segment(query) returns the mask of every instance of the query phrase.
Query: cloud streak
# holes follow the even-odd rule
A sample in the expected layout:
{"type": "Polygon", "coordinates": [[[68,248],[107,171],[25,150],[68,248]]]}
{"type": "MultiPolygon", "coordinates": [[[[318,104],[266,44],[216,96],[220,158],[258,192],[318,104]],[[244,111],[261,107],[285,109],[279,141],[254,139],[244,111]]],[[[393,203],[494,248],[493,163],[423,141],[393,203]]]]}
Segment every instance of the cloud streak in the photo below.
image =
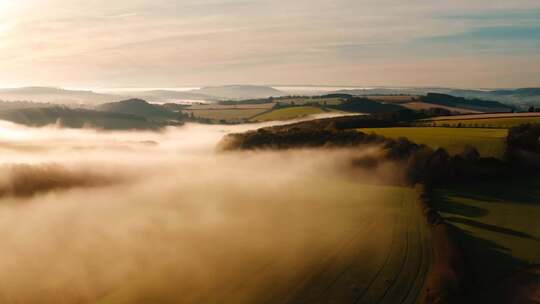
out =
{"type": "MultiPolygon", "coordinates": [[[[386,84],[407,84],[404,79],[397,83],[394,79],[402,72],[398,69],[386,68],[392,63],[377,53],[392,50],[395,60],[407,60],[423,68],[423,56],[403,56],[418,39],[453,36],[463,33],[475,32],[478,28],[504,25],[515,31],[514,26],[524,26],[523,16],[527,16],[527,27],[539,27],[538,18],[531,18],[531,12],[537,12],[540,6],[536,1],[432,1],[418,0],[405,2],[396,0],[377,1],[323,0],[288,3],[267,0],[245,1],[229,1],[225,0],[205,1],[95,1],[91,4],[81,1],[47,0],[30,0],[6,10],[0,20],[2,40],[0,47],[0,80],[4,83],[29,83],[83,86],[166,86],[256,82],[261,83],[283,83],[386,84]],[[369,59],[340,52],[343,45],[367,45],[359,53],[369,52],[369,59]],[[371,57],[382,61],[387,75],[372,75],[373,70],[364,66],[374,64],[371,57]],[[289,75],[281,73],[283,69],[302,70],[289,75]],[[381,45],[373,51],[371,45],[381,45]],[[324,70],[327,76],[319,76],[324,70]]],[[[457,79],[464,79],[463,75],[449,74],[446,78],[433,77],[434,81],[447,85],[459,84],[457,79]]],[[[462,56],[471,49],[463,43],[464,52],[455,51],[438,55],[441,63],[454,57],[462,56]]],[[[476,55],[475,59],[483,65],[494,66],[497,62],[476,55]]],[[[515,83],[526,83],[522,73],[516,69],[513,76],[515,83]]],[[[495,51],[506,57],[509,48],[496,46],[495,51]]],[[[438,50],[437,46],[423,44],[434,56],[438,50]]]]}

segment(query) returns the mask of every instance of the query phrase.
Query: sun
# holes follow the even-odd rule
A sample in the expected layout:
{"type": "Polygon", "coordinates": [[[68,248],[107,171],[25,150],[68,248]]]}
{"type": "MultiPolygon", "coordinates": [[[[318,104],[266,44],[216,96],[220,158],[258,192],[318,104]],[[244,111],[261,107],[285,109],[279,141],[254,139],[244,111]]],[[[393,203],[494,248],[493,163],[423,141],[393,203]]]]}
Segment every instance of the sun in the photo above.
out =
{"type": "Polygon", "coordinates": [[[2,13],[4,9],[6,9],[10,6],[11,6],[10,2],[12,1],[6,0],[0,0],[0,14],[2,13]]]}
{"type": "Polygon", "coordinates": [[[17,4],[15,3],[18,1],[6,0],[0,0],[0,35],[5,33],[8,32],[11,27],[12,23],[13,25],[14,10],[17,4]]]}
{"type": "MultiPolygon", "coordinates": [[[[16,7],[18,1],[10,0],[0,0],[0,18],[9,17],[10,13],[12,13],[12,9],[16,7]]],[[[1,18],[0,20],[1,22],[1,18]]]]}

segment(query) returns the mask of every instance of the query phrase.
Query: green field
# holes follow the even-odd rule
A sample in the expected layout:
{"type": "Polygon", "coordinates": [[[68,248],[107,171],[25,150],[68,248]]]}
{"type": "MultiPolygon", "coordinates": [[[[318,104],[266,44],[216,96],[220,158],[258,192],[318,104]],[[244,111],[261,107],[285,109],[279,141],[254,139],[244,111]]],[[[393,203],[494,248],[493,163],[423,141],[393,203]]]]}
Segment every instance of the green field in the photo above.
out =
{"type": "Polygon", "coordinates": [[[303,117],[310,115],[321,114],[328,112],[318,107],[301,106],[299,107],[289,107],[275,110],[256,116],[252,118],[252,121],[265,121],[284,120],[288,120],[303,117]]]}
{"type": "MultiPolygon", "coordinates": [[[[310,200],[310,207],[298,210],[298,216],[280,216],[275,228],[292,235],[314,235],[317,241],[306,242],[302,249],[291,255],[283,255],[276,259],[267,259],[264,254],[252,256],[248,250],[240,264],[218,265],[218,269],[226,269],[235,275],[227,284],[227,288],[214,289],[210,284],[210,291],[196,295],[190,294],[193,303],[245,303],[243,292],[247,290],[259,290],[250,303],[376,303],[386,304],[401,303],[408,304],[417,303],[427,273],[431,264],[431,251],[428,229],[418,203],[418,193],[413,188],[362,185],[355,182],[342,182],[330,183],[323,181],[314,186],[325,190],[310,200]],[[347,199],[334,199],[347,193],[347,199]],[[332,241],[320,242],[325,239],[332,241]]],[[[98,303],[136,303],[141,289],[156,278],[135,277],[123,287],[107,293],[98,303]]],[[[185,291],[178,289],[176,282],[170,282],[171,291],[156,291],[155,301],[185,296],[185,291]]],[[[282,243],[282,239],[276,239],[274,247],[285,251],[294,244],[282,243]]],[[[290,198],[300,200],[311,196],[308,192],[290,198]]],[[[226,254],[216,250],[216,254],[226,254]]]]}
{"type": "Polygon", "coordinates": [[[229,123],[241,123],[249,121],[249,119],[260,114],[272,110],[276,103],[266,103],[262,104],[243,104],[233,105],[211,104],[194,104],[182,110],[183,114],[192,115],[196,118],[203,119],[207,119],[215,123],[225,121],[229,123]]]}
{"type": "Polygon", "coordinates": [[[365,133],[373,133],[390,138],[406,137],[410,140],[419,144],[424,144],[434,149],[441,147],[446,149],[451,154],[456,154],[462,152],[467,145],[476,147],[480,154],[486,157],[490,156],[499,158],[503,156],[505,147],[505,140],[507,133],[507,129],[458,128],[426,127],[405,127],[403,128],[368,128],[359,130],[365,133]]]}
{"type": "Polygon", "coordinates": [[[427,121],[428,125],[439,126],[443,126],[454,127],[459,126],[463,127],[480,128],[509,128],[528,123],[535,124],[540,124],[540,117],[505,117],[503,118],[495,118],[475,119],[437,120],[427,121]]]}
{"type": "Polygon", "coordinates": [[[194,117],[198,118],[202,118],[209,119],[217,121],[223,120],[228,121],[234,121],[247,120],[257,115],[267,111],[268,110],[262,109],[252,109],[246,108],[248,109],[201,109],[187,110],[183,110],[183,112],[189,114],[193,113],[194,117]]]}
{"type": "MultiPolygon", "coordinates": [[[[490,181],[481,181],[471,184],[440,189],[435,192],[435,199],[434,206],[448,222],[459,228],[458,236],[465,254],[466,267],[472,277],[472,286],[488,296],[496,279],[529,264],[539,264],[540,255],[540,178],[531,179],[490,181]]],[[[481,303],[493,303],[486,300],[481,303]]]]}
{"type": "Polygon", "coordinates": [[[275,99],[276,102],[289,104],[292,105],[303,105],[311,103],[317,103],[321,105],[337,105],[341,103],[341,98],[322,98],[300,97],[291,97],[289,98],[283,98],[275,99]]]}
{"type": "Polygon", "coordinates": [[[293,97],[286,99],[282,100],[278,100],[278,102],[286,103],[289,104],[302,105],[315,102],[321,105],[337,105],[341,103],[341,98],[315,98],[303,97],[297,98],[293,97]]]}

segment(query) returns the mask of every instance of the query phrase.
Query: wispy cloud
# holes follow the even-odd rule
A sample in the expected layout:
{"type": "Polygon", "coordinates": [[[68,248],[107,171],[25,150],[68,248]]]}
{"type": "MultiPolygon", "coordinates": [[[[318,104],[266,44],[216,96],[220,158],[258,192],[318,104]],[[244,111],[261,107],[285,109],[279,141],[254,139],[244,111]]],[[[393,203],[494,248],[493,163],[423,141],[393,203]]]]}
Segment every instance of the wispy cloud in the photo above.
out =
{"type": "Polygon", "coordinates": [[[532,21],[537,23],[540,17],[540,9],[526,9],[524,10],[497,10],[477,12],[463,12],[459,14],[454,14],[446,15],[442,18],[460,20],[485,21],[495,20],[500,21],[511,21],[515,22],[532,21]]]}
{"type": "Polygon", "coordinates": [[[505,41],[511,43],[518,41],[533,42],[540,43],[540,23],[539,25],[527,26],[505,26],[485,27],[475,28],[465,32],[450,35],[433,37],[425,40],[454,42],[469,41],[479,41],[479,40],[496,42],[501,41],[505,41]]]}
{"type": "MultiPolygon", "coordinates": [[[[43,83],[43,79],[52,84],[76,86],[96,85],[105,86],[141,85],[146,86],[172,86],[184,83],[213,84],[236,82],[282,83],[286,82],[346,84],[414,85],[407,76],[399,80],[400,70],[390,64],[403,59],[419,66],[427,59],[443,62],[462,56],[473,56],[485,66],[497,64],[478,54],[481,49],[503,56],[531,54],[538,41],[540,2],[530,0],[503,1],[481,0],[472,1],[458,0],[431,1],[425,0],[302,0],[287,2],[272,0],[159,0],[84,1],[80,0],[27,0],[0,14],[0,83],[43,83]],[[385,75],[362,74],[363,67],[379,64],[385,75]],[[282,72],[293,68],[301,71],[293,73],[282,72]]],[[[471,83],[461,76],[460,81],[446,85],[492,86],[487,83],[471,83]]],[[[525,78],[517,73],[511,84],[524,83],[525,78]]],[[[440,84],[453,77],[438,78],[432,80],[440,84]]],[[[528,66],[532,70],[540,67],[528,66]]]]}
{"type": "Polygon", "coordinates": [[[103,16],[104,18],[115,19],[123,19],[137,16],[138,15],[140,14],[134,12],[132,13],[124,13],[109,15],[103,16]]]}

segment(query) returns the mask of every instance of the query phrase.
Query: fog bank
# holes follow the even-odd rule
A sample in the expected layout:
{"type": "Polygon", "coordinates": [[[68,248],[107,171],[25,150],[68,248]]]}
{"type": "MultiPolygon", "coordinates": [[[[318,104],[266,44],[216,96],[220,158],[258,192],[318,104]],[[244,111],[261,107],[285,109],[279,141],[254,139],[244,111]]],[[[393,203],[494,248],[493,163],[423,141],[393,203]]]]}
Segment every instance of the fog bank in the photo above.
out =
{"type": "Polygon", "coordinates": [[[355,186],[362,181],[375,182],[383,180],[395,172],[394,164],[385,164],[371,171],[351,168],[352,159],[364,156],[377,156],[379,149],[321,151],[311,150],[275,152],[216,153],[215,146],[223,135],[259,126],[205,126],[189,124],[181,128],[170,128],[161,133],[145,132],[104,132],[50,128],[32,129],[6,123],[0,123],[0,237],[3,241],[0,257],[0,302],[5,303],[254,303],[271,295],[287,295],[297,279],[308,274],[316,263],[327,258],[346,231],[357,229],[376,211],[378,198],[371,193],[359,193],[355,186]],[[366,213],[352,213],[350,208],[358,203],[358,197],[365,206],[353,207],[366,213]]]}

